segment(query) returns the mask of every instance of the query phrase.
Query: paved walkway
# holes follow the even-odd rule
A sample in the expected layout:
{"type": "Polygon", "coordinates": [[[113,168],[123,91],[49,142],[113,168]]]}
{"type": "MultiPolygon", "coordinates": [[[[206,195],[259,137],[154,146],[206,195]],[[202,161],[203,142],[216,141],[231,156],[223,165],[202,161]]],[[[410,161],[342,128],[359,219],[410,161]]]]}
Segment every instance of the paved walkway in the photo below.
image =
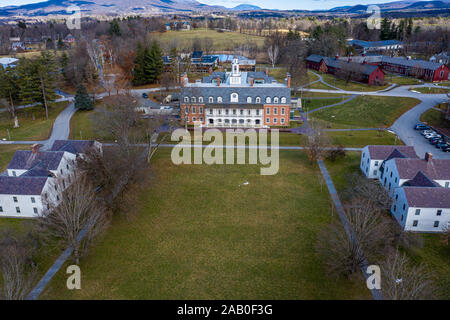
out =
{"type": "MultiPolygon", "coordinates": [[[[345,211],[343,206],[339,198],[333,182],[331,178],[323,161],[321,160],[317,160],[321,172],[327,185],[328,190],[332,199],[337,212],[349,238],[353,239],[352,235],[353,233],[345,215],[345,211]]],[[[365,257],[362,267],[361,265],[361,270],[365,279],[367,279],[371,275],[366,272],[369,265],[365,257]]],[[[382,300],[381,290],[371,289],[371,294],[375,300],[382,300]]]]}

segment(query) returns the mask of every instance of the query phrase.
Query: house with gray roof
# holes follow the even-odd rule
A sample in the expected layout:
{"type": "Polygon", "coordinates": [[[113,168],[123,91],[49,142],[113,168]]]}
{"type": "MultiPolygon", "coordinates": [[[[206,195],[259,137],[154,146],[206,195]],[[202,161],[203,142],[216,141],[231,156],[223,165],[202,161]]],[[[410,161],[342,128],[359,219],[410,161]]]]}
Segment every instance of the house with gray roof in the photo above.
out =
{"type": "Polygon", "coordinates": [[[25,217],[30,218],[35,217],[44,212],[48,209],[47,204],[57,205],[60,200],[60,192],[69,186],[72,180],[76,163],[76,157],[81,156],[88,148],[97,147],[98,142],[92,141],[78,141],[56,140],[50,151],[40,151],[38,144],[33,145],[31,150],[19,150],[15,152],[5,172],[0,177],[0,217],[25,217]]]}
{"type": "Polygon", "coordinates": [[[428,81],[444,81],[448,80],[449,70],[446,65],[442,63],[423,60],[417,59],[413,59],[401,57],[395,57],[383,56],[380,65],[385,71],[399,74],[407,76],[410,76],[428,81]]]}
{"type": "Polygon", "coordinates": [[[205,127],[238,127],[243,128],[247,127],[266,128],[274,126],[279,127],[289,126],[289,122],[291,98],[291,78],[288,73],[284,83],[279,83],[266,72],[242,72],[239,67],[239,61],[236,57],[233,62],[231,72],[212,72],[201,80],[191,83],[185,74],[180,79],[182,86],[180,101],[180,114],[182,122],[191,125],[197,125],[205,127]]]}

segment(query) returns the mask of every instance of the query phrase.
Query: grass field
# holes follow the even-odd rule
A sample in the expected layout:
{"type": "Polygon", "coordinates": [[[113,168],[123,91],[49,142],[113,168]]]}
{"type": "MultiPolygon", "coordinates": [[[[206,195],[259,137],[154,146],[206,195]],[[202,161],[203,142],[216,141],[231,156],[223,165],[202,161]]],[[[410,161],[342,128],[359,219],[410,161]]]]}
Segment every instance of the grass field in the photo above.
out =
{"type": "Polygon", "coordinates": [[[383,97],[361,96],[342,105],[331,108],[317,111],[311,114],[312,118],[321,120],[327,126],[331,128],[374,128],[389,127],[398,117],[411,108],[419,103],[419,100],[411,98],[383,97]]]}
{"type": "Polygon", "coordinates": [[[305,111],[310,111],[318,108],[321,107],[334,104],[339,102],[342,101],[342,98],[330,98],[328,99],[302,99],[302,109],[305,111]]]}
{"type": "Polygon", "coordinates": [[[90,255],[80,265],[83,275],[82,290],[66,290],[66,275],[63,270],[58,273],[42,297],[46,299],[359,299],[370,298],[363,279],[337,280],[329,278],[320,258],[314,250],[318,230],[333,218],[330,214],[330,200],[327,191],[318,184],[318,170],[310,166],[303,152],[288,151],[280,153],[280,172],[274,176],[261,176],[257,165],[223,166],[190,165],[173,166],[167,149],[158,151],[154,164],[156,177],[152,184],[139,193],[138,216],[132,220],[116,218],[107,233],[92,250],[90,255]]]}
{"type": "Polygon", "coordinates": [[[49,119],[47,120],[45,116],[45,109],[40,106],[17,110],[17,114],[19,121],[20,128],[13,128],[14,124],[13,119],[10,119],[10,114],[7,112],[0,113],[0,139],[5,138],[9,140],[7,129],[9,131],[11,140],[46,140],[50,135],[53,124],[54,121],[61,111],[68,106],[69,102],[64,101],[62,102],[54,103],[49,108],[49,119]]]}
{"type": "Polygon", "coordinates": [[[367,145],[402,145],[403,143],[396,135],[386,131],[380,131],[371,130],[369,131],[361,131],[327,132],[327,134],[331,137],[333,145],[342,145],[348,147],[363,147],[367,145]]]}
{"type": "Polygon", "coordinates": [[[414,90],[425,94],[445,94],[450,93],[450,89],[445,88],[433,87],[421,87],[419,88],[414,88],[414,90]]]}
{"type": "Polygon", "coordinates": [[[390,74],[386,74],[385,79],[385,81],[400,85],[414,85],[421,84],[421,80],[420,82],[418,79],[410,77],[403,77],[395,75],[390,74]]]}
{"type": "Polygon", "coordinates": [[[330,90],[334,90],[336,89],[332,87],[325,84],[321,82],[315,82],[305,87],[305,88],[310,89],[317,89],[330,90]]]}
{"type": "Polygon", "coordinates": [[[350,96],[348,94],[332,93],[313,92],[304,91],[302,95],[301,94],[299,91],[296,95],[298,97],[302,96],[303,97],[341,97],[346,97],[350,96]]]}
{"type": "Polygon", "coordinates": [[[344,90],[351,91],[377,91],[385,89],[390,86],[388,85],[390,84],[386,84],[382,86],[370,86],[365,84],[352,81],[348,82],[348,83],[344,80],[340,79],[329,74],[321,74],[324,81],[328,83],[329,84],[344,90]]]}
{"type": "Polygon", "coordinates": [[[444,113],[438,110],[433,109],[429,109],[424,113],[421,116],[420,120],[425,123],[432,126],[436,127],[440,127],[443,128],[448,127],[449,123],[443,117],[444,113]]]}
{"type": "Polygon", "coordinates": [[[169,46],[176,43],[177,48],[192,48],[192,45],[195,39],[203,39],[208,38],[213,40],[213,47],[215,51],[226,50],[234,50],[236,46],[243,44],[247,44],[251,42],[257,43],[258,47],[263,47],[265,37],[260,36],[243,34],[236,32],[220,32],[203,28],[195,29],[188,31],[169,31],[162,33],[153,33],[158,41],[162,44],[163,47],[169,46]]]}
{"type": "Polygon", "coordinates": [[[100,137],[94,133],[93,124],[93,116],[96,111],[84,111],[78,110],[72,117],[70,123],[70,139],[77,140],[86,140],[95,139],[100,140],[100,137]]]}
{"type": "Polygon", "coordinates": [[[14,154],[16,150],[29,150],[31,146],[27,145],[0,145],[0,173],[4,171],[8,165],[14,154]]]}

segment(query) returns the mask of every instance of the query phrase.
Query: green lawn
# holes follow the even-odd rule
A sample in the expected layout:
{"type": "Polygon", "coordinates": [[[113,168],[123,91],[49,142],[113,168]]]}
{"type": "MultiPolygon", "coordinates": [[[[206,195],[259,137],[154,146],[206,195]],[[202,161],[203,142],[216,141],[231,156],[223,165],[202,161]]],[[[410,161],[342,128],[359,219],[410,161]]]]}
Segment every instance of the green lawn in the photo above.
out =
{"type": "MultiPolygon", "coordinates": [[[[312,92],[304,91],[302,95],[299,91],[296,95],[298,97],[338,97],[346,97],[350,96],[348,94],[332,93],[316,92],[312,92]]],[[[338,92],[337,90],[336,92],[338,92]]]]}
{"type": "Polygon", "coordinates": [[[443,118],[444,113],[438,110],[432,109],[430,109],[421,115],[421,121],[431,126],[444,128],[449,126],[449,121],[447,121],[443,118]]]}
{"type": "Polygon", "coordinates": [[[243,44],[247,44],[250,42],[256,43],[259,48],[263,46],[265,38],[261,36],[243,34],[236,32],[220,32],[203,28],[193,29],[189,31],[169,31],[161,33],[152,33],[155,37],[164,47],[168,47],[173,44],[176,43],[177,48],[192,48],[192,44],[196,38],[201,40],[207,38],[213,40],[213,47],[215,51],[226,50],[234,50],[236,46],[243,44]]]}
{"type": "Polygon", "coordinates": [[[14,154],[16,150],[28,150],[32,147],[28,145],[2,145],[4,144],[0,145],[0,173],[4,171],[8,165],[14,154]]]}
{"type": "Polygon", "coordinates": [[[426,94],[445,94],[450,93],[450,89],[435,87],[422,87],[418,88],[414,88],[413,90],[426,94]]]}
{"type": "Polygon", "coordinates": [[[10,114],[7,112],[0,113],[0,139],[4,138],[8,139],[8,129],[12,140],[46,140],[50,135],[53,124],[54,121],[61,111],[65,109],[69,104],[68,100],[62,102],[54,103],[49,108],[49,119],[47,120],[45,116],[45,109],[39,106],[17,110],[17,114],[20,127],[18,128],[13,128],[14,124],[14,120],[10,118],[10,114]]]}
{"type": "Polygon", "coordinates": [[[330,278],[314,248],[319,229],[335,217],[330,215],[331,202],[327,191],[318,182],[319,173],[316,167],[310,166],[304,153],[299,151],[285,151],[280,153],[280,172],[274,176],[260,176],[258,165],[182,165],[176,166],[172,164],[169,155],[170,150],[159,150],[153,162],[155,177],[151,185],[140,192],[138,204],[139,213],[135,219],[115,218],[107,233],[95,246],[88,257],[81,262],[82,278],[82,290],[67,291],[64,268],[57,274],[41,298],[48,299],[371,299],[363,279],[337,280],[330,278]]]}
{"type": "Polygon", "coordinates": [[[96,111],[83,111],[79,110],[71,117],[70,128],[70,139],[77,140],[81,140],[100,139],[94,132],[93,125],[93,116],[96,111]]]}
{"type": "Polygon", "coordinates": [[[326,133],[331,137],[333,145],[342,145],[348,147],[363,147],[367,145],[402,145],[403,143],[396,135],[386,131],[380,131],[382,132],[372,130],[368,131],[361,131],[329,132],[326,133]]]}
{"type": "Polygon", "coordinates": [[[330,90],[334,90],[336,89],[332,87],[324,84],[325,83],[320,82],[316,82],[312,84],[305,87],[305,88],[310,89],[319,89],[330,90]]]}
{"type": "Polygon", "coordinates": [[[312,118],[320,120],[327,126],[331,128],[373,128],[388,127],[402,114],[420,102],[419,100],[411,98],[383,97],[364,96],[360,96],[342,105],[318,111],[311,114],[312,118]]]}
{"type": "Polygon", "coordinates": [[[414,85],[421,84],[421,80],[420,82],[418,79],[410,77],[403,77],[395,75],[390,74],[386,74],[385,79],[385,81],[400,85],[414,85]]]}
{"type": "Polygon", "coordinates": [[[307,99],[302,99],[302,109],[305,111],[310,111],[316,109],[320,107],[331,105],[342,101],[344,99],[340,98],[336,98],[320,99],[311,99],[305,98],[307,99]]]}
{"type": "Polygon", "coordinates": [[[385,89],[390,86],[388,85],[390,84],[386,84],[382,86],[370,86],[362,83],[351,81],[347,83],[346,81],[333,76],[334,75],[326,74],[321,74],[323,78],[323,80],[329,84],[344,90],[351,91],[377,91],[385,89]]]}

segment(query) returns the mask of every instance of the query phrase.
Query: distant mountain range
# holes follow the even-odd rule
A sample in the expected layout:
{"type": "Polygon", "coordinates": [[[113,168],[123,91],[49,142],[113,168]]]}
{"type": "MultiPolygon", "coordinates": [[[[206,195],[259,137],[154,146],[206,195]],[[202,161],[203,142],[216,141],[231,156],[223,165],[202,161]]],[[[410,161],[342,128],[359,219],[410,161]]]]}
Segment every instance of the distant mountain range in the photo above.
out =
{"type": "MultiPolygon", "coordinates": [[[[65,11],[69,6],[74,5],[79,6],[83,14],[90,15],[103,15],[108,14],[112,15],[137,14],[160,14],[180,12],[188,13],[192,12],[233,11],[269,11],[252,4],[242,4],[232,8],[226,8],[222,6],[217,6],[207,5],[194,0],[49,0],[47,1],[25,5],[0,7],[0,16],[44,16],[58,14],[69,14],[65,11]]],[[[382,11],[417,12],[431,10],[450,10],[450,0],[423,1],[417,0],[405,0],[381,4],[376,4],[382,11]]],[[[364,14],[369,5],[356,5],[354,6],[343,6],[334,8],[329,10],[315,11],[315,12],[335,14],[364,14]]],[[[299,7],[298,10],[308,12],[299,7]]]]}

